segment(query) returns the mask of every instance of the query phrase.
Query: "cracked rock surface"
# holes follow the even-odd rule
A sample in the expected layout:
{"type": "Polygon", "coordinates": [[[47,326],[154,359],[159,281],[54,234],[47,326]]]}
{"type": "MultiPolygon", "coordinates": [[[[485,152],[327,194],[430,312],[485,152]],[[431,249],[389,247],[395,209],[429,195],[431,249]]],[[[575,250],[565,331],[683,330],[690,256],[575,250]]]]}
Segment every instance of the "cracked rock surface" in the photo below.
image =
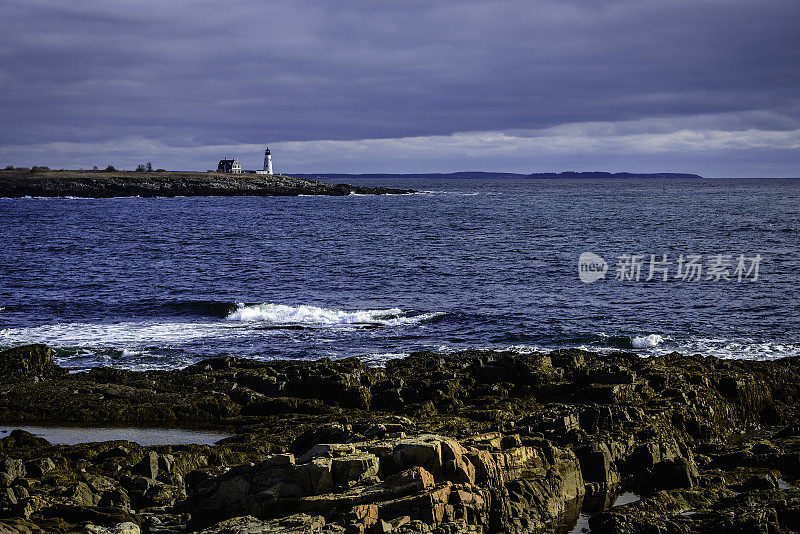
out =
{"type": "Polygon", "coordinates": [[[473,351],[444,355],[422,352],[374,369],[355,359],[265,362],[233,358],[210,359],[181,370],[136,372],[103,368],[69,375],[53,363],[49,347],[38,344],[0,352],[0,420],[12,424],[167,426],[222,429],[231,435],[217,444],[143,447],[126,441],[57,446],[17,429],[0,441],[0,532],[193,532],[216,533],[304,532],[415,533],[568,532],[579,511],[594,503],[588,522],[592,533],[800,532],[800,493],[792,484],[800,475],[800,362],[790,359],[771,361],[736,361],[676,354],[648,359],[625,353],[603,355],[572,349],[539,354],[473,351]],[[614,507],[612,497],[623,490],[638,496],[614,507]]]}

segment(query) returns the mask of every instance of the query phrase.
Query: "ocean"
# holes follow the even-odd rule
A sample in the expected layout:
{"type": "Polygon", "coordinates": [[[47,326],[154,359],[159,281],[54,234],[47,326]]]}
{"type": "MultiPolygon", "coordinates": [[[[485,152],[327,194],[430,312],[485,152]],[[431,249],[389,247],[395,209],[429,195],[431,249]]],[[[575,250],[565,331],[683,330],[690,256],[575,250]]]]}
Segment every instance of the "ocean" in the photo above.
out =
{"type": "Polygon", "coordinates": [[[640,180],[528,179],[386,179],[350,181],[358,185],[409,187],[422,192],[410,195],[326,197],[62,198],[0,199],[0,348],[38,341],[54,347],[58,364],[77,370],[103,365],[134,369],[165,369],[185,366],[206,357],[236,356],[260,359],[303,359],[357,357],[374,366],[421,349],[446,353],[469,348],[528,351],[575,347],[604,352],[623,350],[654,357],[674,351],[732,358],[763,359],[800,356],[800,179],[644,179],[640,180]],[[594,259],[579,269],[580,256],[594,259]]]}

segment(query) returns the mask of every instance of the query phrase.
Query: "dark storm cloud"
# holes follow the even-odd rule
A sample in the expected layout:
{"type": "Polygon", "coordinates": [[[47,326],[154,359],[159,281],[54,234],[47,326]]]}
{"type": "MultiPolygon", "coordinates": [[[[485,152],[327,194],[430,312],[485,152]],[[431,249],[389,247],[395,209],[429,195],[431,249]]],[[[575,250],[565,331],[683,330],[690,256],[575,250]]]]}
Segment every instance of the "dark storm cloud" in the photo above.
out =
{"type": "Polygon", "coordinates": [[[797,30],[800,3],[790,0],[495,1],[387,2],[364,1],[220,2],[91,1],[73,2],[6,0],[0,10],[6,23],[0,39],[0,111],[3,117],[0,147],[41,146],[50,143],[103,144],[110,140],[141,139],[165,147],[196,147],[318,140],[351,140],[449,135],[454,132],[493,131],[539,132],[561,125],[595,122],[632,125],[641,132],[674,131],[671,120],[700,129],[789,131],[800,129],[800,34],[797,30]]]}

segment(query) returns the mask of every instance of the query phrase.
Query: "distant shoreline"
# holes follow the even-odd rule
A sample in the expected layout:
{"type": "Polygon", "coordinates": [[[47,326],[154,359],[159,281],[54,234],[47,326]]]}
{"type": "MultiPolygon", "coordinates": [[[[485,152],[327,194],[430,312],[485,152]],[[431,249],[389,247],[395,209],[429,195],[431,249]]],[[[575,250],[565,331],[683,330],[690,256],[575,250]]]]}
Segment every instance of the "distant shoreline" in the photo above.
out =
{"type": "Polygon", "coordinates": [[[619,172],[615,173],[595,171],[583,172],[575,172],[571,171],[559,172],[535,173],[528,174],[520,173],[492,172],[466,172],[440,173],[298,173],[292,175],[298,177],[321,180],[342,179],[379,179],[410,178],[439,179],[443,178],[452,179],[552,179],[556,178],[577,179],[689,179],[703,179],[704,177],[696,174],[686,173],[639,173],[619,172]]]}
{"type": "Polygon", "coordinates": [[[14,169],[10,170],[0,170],[0,197],[13,198],[30,197],[72,197],[95,198],[128,197],[223,196],[290,196],[307,195],[344,196],[352,194],[376,195],[413,193],[413,190],[381,187],[368,187],[345,184],[331,184],[312,179],[280,175],[233,174],[218,173],[157,171],[153,172],[122,171],[41,170],[14,169]]]}

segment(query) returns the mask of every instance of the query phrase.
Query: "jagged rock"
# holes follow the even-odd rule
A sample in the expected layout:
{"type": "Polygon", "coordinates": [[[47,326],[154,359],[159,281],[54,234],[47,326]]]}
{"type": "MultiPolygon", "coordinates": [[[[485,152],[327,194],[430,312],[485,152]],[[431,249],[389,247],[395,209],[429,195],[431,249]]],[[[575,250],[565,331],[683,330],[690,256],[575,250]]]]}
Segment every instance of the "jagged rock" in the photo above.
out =
{"type": "Polygon", "coordinates": [[[238,517],[225,520],[201,531],[201,534],[303,534],[321,532],[326,523],[322,516],[311,516],[304,514],[297,514],[275,520],[263,521],[251,516],[238,517]]]}
{"type": "Polygon", "coordinates": [[[114,446],[97,455],[96,462],[104,462],[110,459],[121,458],[126,458],[130,453],[129,449],[123,446],[114,446]]]}
{"type": "Polygon", "coordinates": [[[102,495],[97,503],[99,507],[118,508],[129,512],[131,509],[131,500],[126,491],[121,488],[116,488],[106,492],[102,495]]]}
{"type": "Polygon", "coordinates": [[[594,483],[598,486],[593,491],[605,490],[619,484],[621,480],[620,474],[613,460],[612,454],[607,444],[601,442],[599,443],[592,443],[576,448],[575,452],[579,460],[583,478],[586,483],[594,483]]]}
{"type": "Polygon", "coordinates": [[[371,530],[371,534],[390,534],[395,530],[391,523],[389,523],[383,520],[378,520],[371,530]]]}
{"type": "Polygon", "coordinates": [[[0,440],[0,451],[18,451],[24,449],[31,449],[49,446],[50,444],[47,440],[38,437],[26,431],[19,429],[15,429],[10,432],[8,436],[0,440]]]}
{"type": "Polygon", "coordinates": [[[13,490],[18,501],[21,501],[29,497],[30,495],[27,488],[23,486],[19,485],[20,486],[13,486],[13,490]]]}
{"type": "Polygon", "coordinates": [[[582,499],[608,507],[615,499],[605,491],[634,491],[644,499],[600,513],[595,523],[598,532],[669,532],[688,534],[718,526],[729,530],[772,529],[776,532],[800,531],[800,491],[786,485],[800,477],[800,360],[741,362],[675,355],[644,359],[625,353],[602,355],[568,349],[541,356],[471,350],[446,356],[423,352],[380,368],[369,368],[356,361],[262,362],[222,357],[181,370],[137,372],[101,368],[45,381],[5,384],[0,395],[0,413],[12,420],[36,419],[149,424],[183,424],[238,429],[219,445],[141,447],[135,443],[53,446],[19,431],[0,441],[0,507],[11,519],[69,530],[86,521],[108,528],[133,517],[152,533],[205,528],[227,517],[252,515],[255,529],[299,511],[326,516],[325,532],[537,532],[547,532],[582,499]],[[389,390],[403,397],[391,415],[383,412],[389,390]]]}
{"type": "Polygon", "coordinates": [[[164,455],[158,455],[157,465],[159,473],[164,473],[168,474],[173,472],[175,465],[175,460],[174,456],[170,454],[164,455]]]}
{"type": "Polygon", "coordinates": [[[132,468],[132,472],[151,479],[156,479],[159,472],[159,456],[155,451],[151,451],[145,454],[142,460],[132,468]]]}
{"type": "Polygon", "coordinates": [[[96,475],[92,473],[82,472],[78,475],[82,481],[87,483],[93,490],[101,493],[105,491],[111,491],[119,486],[118,482],[112,478],[101,475],[96,475]]]}
{"type": "Polygon", "coordinates": [[[422,467],[416,466],[391,475],[386,478],[386,484],[399,493],[415,492],[431,488],[435,485],[434,477],[422,467]]]}
{"type": "Polygon", "coordinates": [[[333,490],[332,464],[332,460],[328,458],[316,458],[305,464],[295,466],[291,481],[299,485],[308,494],[318,494],[333,490]]]}
{"type": "Polygon", "coordinates": [[[0,352],[0,383],[34,380],[41,380],[60,377],[65,375],[67,371],[53,364],[52,351],[48,346],[40,344],[32,344],[12,348],[0,352]]]}
{"type": "Polygon", "coordinates": [[[25,519],[20,519],[11,518],[0,521],[0,532],[11,534],[43,534],[46,532],[37,525],[25,519]]]}
{"type": "Polygon", "coordinates": [[[753,491],[761,491],[774,489],[778,487],[778,482],[774,476],[770,474],[759,474],[750,477],[741,483],[731,485],[730,488],[736,491],[742,492],[753,491]]]}
{"type": "Polygon", "coordinates": [[[336,486],[348,488],[372,480],[376,478],[379,470],[379,460],[375,455],[367,453],[362,453],[333,458],[331,468],[333,481],[336,486]]]}
{"type": "Polygon", "coordinates": [[[283,453],[269,456],[262,461],[261,465],[265,468],[269,467],[282,466],[293,465],[296,463],[294,455],[290,453],[283,453]]]}
{"type": "Polygon", "coordinates": [[[25,463],[25,471],[28,476],[35,478],[41,477],[56,469],[55,464],[52,459],[48,457],[45,457],[30,461],[25,463]]]}
{"type": "Polygon", "coordinates": [[[430,435],[423,435],[416,438],[409,438],[400,440],[395,446],[393,452],[393,460],[398,469],[404,469],[417,466],[422,467],[432,474],[436,480],[440,480],[442,475],[442,455],[441,444],[443,440],[442,436],[430,435]]]}
{"type": "Polygon", "coordinates": [[[115,527],[103,527],[90,524],[85,526],[86,532],[94,534],[140,534],[141,531],[138,525],[132,522],[126,522],[113,526],[115,527]]]}
{"type": "Polygon", "coordinates": [[[297,436],[292,443],[291,450],[296,454],[304,454],[317,444],[324,443],[346,443],[352,435],[352,427],[338,423],[329,423],[313,428],[297,436]]]}
{"type": "Polygon", "coordinates": [[[184,498],[184,490],[141,475],[134,475],[134,476],[122,479],[121,484],[129,496],[134,507],[141,508],[156,506],[171,506],[179,499],[184,498]]]}
{"type": "Polygon", "coordinates": [[[79,507],[90,507],[96,505],[99,500],[99,496],[94,493],[89,485],[82,481],[75,484],[64,492],[64,497],[72,504],[79,507]]]}
{"type": "Polygon", "coordinates": [[[303,455],[297,458],[296,463],[301,464],[306,463],[315,458],[321,457],[325,457],[329,458],[348,455],[355,453],[355,447],[351,444],[338,444],[320,443],[315,445],[303,455]]]}
{"type": "Polygon", "coordinates": [[[15,458],[5,458],[0,461],[0,471],[9,475],[13,479],[20,478],[26,476],[25,464],[21,459],[15,458]]]}
{"type": "Polygon", "coordinates": [[[353,508],[346,517],[345,520],[359,525],[366,529],[370,528],[378,522],[378,507],[374,504],[365,504],[363,505],[358,505],[353,508]]]}
{"type": "Polygon", "coordinates": [[[9,488],[0,488],[0,510],[9,510],[17,504],[18,500],[14,491],[12,488],[8,487],[9,488]]]}
{"type": "Polygon", "coordinates": [[[675,458],[673,459],[665,460],[654,465],[645,483],[646,487],[653,490],[687,488],[691,488],[696,484],[698,477],[698,473],[694,463],[682,458],[675,458]]]}

